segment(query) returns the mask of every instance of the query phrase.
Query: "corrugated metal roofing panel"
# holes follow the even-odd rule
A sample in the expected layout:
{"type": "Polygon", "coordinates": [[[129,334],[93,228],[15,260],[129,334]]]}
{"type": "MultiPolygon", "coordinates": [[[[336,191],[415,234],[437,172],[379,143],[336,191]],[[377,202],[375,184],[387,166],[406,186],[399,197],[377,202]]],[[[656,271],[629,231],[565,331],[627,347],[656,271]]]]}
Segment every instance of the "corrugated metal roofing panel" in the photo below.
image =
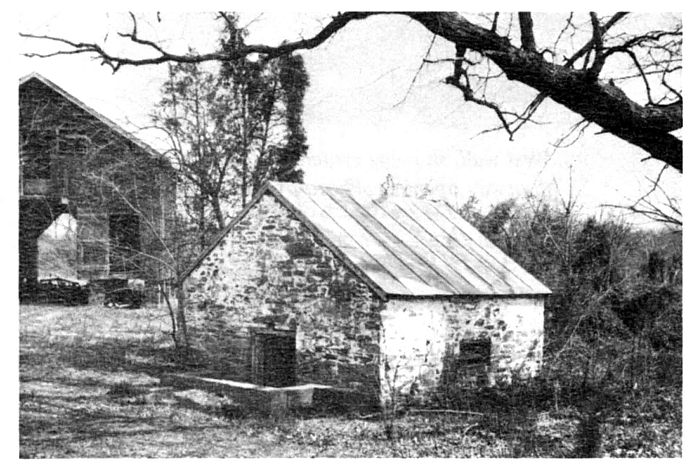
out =
{"type": "Polygon", "coordinates": [[[444,203],[403,198],[368,199],[340,189],[288,183],[270,183],[271,191],[308,225],[361,275],[387,295],[406,296],[511,295],[534,295],[552,292],[508,257],[444,203]]]}

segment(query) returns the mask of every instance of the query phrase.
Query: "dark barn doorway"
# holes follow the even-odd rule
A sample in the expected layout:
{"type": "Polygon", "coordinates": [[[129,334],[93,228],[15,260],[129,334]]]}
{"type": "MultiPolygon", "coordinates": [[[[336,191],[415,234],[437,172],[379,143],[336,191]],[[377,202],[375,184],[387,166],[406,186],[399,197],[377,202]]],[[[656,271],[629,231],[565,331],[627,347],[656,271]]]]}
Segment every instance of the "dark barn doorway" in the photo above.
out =
{"type": "Polygon", "coordinates": [[[140,250],[140,226],[138,214],[130,213],[114,213],[109,215],[110,259],[110,273],[126,273],[137,269],[137,256],[140,250]]]}
{"type": "Polygon", "coordinates": [[[252,332],[251,352],[252,364],[252,382],[259,385],[275,387],[283,387],[296,385],[296,331],[260,330],[252,332]]]}

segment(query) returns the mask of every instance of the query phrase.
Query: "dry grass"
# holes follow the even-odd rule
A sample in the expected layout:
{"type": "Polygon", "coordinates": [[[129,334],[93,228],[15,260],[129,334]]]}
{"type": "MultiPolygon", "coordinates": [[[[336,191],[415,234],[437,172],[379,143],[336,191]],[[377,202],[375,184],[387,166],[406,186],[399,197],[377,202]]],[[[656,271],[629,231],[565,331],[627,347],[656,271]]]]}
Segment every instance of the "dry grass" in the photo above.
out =
{"type": "MultiPolygon", "coordinates": [[[[565,410],[555,414],[545,410],[528,416],[517,428],[494,422],[495,416],[415,414],[400,417],[396,423],[396,439],[386,440],[381,420],[351,416],[313,416],[278,419],[242,417],[226,399],[197,390],[179,391],[158,385],[160,373],[177,369],[171,357],[167,313],[155,310],[123,310],[94,307],[25,306],[20,311],[20,456],[30,458],[77,457],[449,457],[569,456],[575,447],[577,415],[565,410]]],[[[622,427],[607,425],[606,434],[614,438],[622,427]]],[[[661,448],[660,455],[672,456],[673,452],[661,448]]],[[[680,430],[670,429],[678,434],[678,454],[680,450],[680,430]]],[[[642,435],[639,442],[650,437],[642,435]]]]}
{"type": "Polygon", "coordinates": [[[177,391],[159,386],[158,374],[176,368],[172,360],[165,313],[154,310],[122,310],[93,307],[25,306],[20,309],[20,452],[22,457],[162,457],[405,456],[448,456],[503,455],[507,446],[494,437],[474,432],[470,418],[458,417],[441,418],[416,416],[405,417],[397,422],[399,438],[392,442],[385,440],[381,422],[350,417],[316,417],[273,419],[229,416],[226,412],[226,400],[201,391],[177,391]]]}

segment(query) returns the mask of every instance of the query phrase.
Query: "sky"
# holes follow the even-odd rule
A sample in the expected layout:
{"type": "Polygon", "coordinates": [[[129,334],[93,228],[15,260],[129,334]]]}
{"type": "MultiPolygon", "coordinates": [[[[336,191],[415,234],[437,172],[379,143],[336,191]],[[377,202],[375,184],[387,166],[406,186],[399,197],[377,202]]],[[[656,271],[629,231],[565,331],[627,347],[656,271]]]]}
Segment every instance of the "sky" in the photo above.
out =
{"type": "MultiPolygon", "coordinates": [[[[503,200],[532,193],[557,201],[568,196],[569,184],[583,215],[607,214],[606,204],[629,204],[647,191],[663,165],[653,160],[641,162],[646,153],[616,137],[597,134],[593,125],[574,146],[556,149],[553,145],[579,118],[574,113],[548,100],[535,117],[549,124],[525,126],[511,142],[504,131],[480,135],[483,130],[499,124],[492,111],[463,101],[459,91],[443,83],[451,68],[450,64],[421,64],[428,50],[432,59],[451,57],[454,49],[438,38],[430,47],[433,36],[420,25],[402,16],[381,16],[350,24],[321,46],[302,53],[310,78],[303,117],[310,151],[302,162],[306,183],[342,187],[376,193],[387,175],[416,193],[428,184],[433,196],[458,205],[475,195],[482,211],[503,200]]],[[[159,98],[159,89],[166,76],[166,66],[126,67],[116,73],[85,56],[66,56],[44,59],[19,56],[16,68],[18,77],[36,71],[158,149],[165,150],[156,133],[142,129],[150,124],[148,115],[159,98]]],[[[123,13],[88,12],[58,12],[48,13],[25,13],[19,16],[18,31],[60,36],[75,40],[106,41],[109,50],[140,53],[133,49],[123,49],[116,33],[130,30],[129,17],[123,13]]],[[[162,42],[168,49],[184,52],[188,46],[204,52],[215,47],[219,29],[212,13],[164,13],[139,15],[139,35],[162,42]]],[[[329,17],[321,13],[268,13],[246,12],[242,23],[251,21],[249,42],[276,44],[283,40],[311,36],[329,17]]],[[[500,80],[491,84],[502,103],[524,105],[536,94],[525,86],[500,80]]],[[[543,44],[551,40],[560,27],[559,16],[535,15],[538,38],[543,44]]],[[[664,190],[680,199],[682,179],[676,171],[668,168],[661,179],[664,190]]],[[[56,46],[35,40],[19,40],[19,52],[40,52],[56,46]]],[[[669,21],[664,15],[637,16],[627,27],[669,21]]],[[[622,213],[628,221],[641,228],[654,228],[646,219],[622,213]]]]}

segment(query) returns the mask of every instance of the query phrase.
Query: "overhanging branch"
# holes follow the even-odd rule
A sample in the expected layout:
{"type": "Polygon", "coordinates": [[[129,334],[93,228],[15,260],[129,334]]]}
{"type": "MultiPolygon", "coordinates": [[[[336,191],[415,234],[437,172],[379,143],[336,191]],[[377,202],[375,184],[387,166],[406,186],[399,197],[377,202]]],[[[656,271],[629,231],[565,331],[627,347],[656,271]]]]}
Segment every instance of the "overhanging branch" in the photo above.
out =
{"type": "MultiPolygon", "coordinates": [[[[137,59],[109,54],[100,44],[75,42],[61,38],[28,34],[21,36],[52,41],[70,48],[46,54],[27,54],[38,57],[84,53],[96,56],[115,71],[125,65],[149,65],[170,62],[195,63],[209,61],[231,61],[250,54],[260,54],[268,58],[280,56],[298,50],[317,47],[350,22],[381,14],[399,14],[408,16],[436,35],[461,47],[481,54],[500,68],[510,80],[517,81],[540,92],[530,108],[534,110],[546,96],[601,127],[605,131],[647,151],[651,156],[682,172],[682,142],[669,132],[682,128],[682,99],[668,105],[641,105],[633,101],[614,83],[603,83],[595,78],[605,59],[615,48],[605,48],[604,35],[626,15],[625,11],[616,13],[605,24],[601,24],[595,14],[591,16],[594,37],[562,65],[546,59],[535,50],[534,34],[530,38],[531,17],[526,12],[520,16],[523,47],[512,46],[508,38],[497,34],[494,20],[488,29],[478,26],[456,12],[347,12],[337,15],[313,37],[283,43],[277,46],[243,44],[230,52],[217,51],[203,54],[178,54],[165,50],[156,44],[138,37],[135,25],[130,33],[122,33],[123,37],[157,52],[150,58],[137,59]],[[592,72],[571,68],[578,59],[592,53],[595,48],[592,72]]],[[[633,37],[621,46],[627,49],[681,33],[680,28],[675,31],[655,31],[633,37]]]]}
{"type": "Polygon", "coordinates": [[[88,54],[99,58],[116,72],[124,65],[136,66],[153,65],[170,62],[191,63],[200,63],[212,61],[230,61],[256,53],[265,55],[270,58],[277,57],[293,52],[297,50],[314,48],[321,44],[353,20],[362,19],[381,12],[345,12],[337,15],[319,32],[311,38],[294,41],[286,42],[278,46],[272,46],[260,44],[243,45],[232,53],[226,53],[219,51],[201,54],[194,53],[182,54],[166,51],[155,43],[138,37],[135,18],[133,21],[133,30],[128,33],[119,33],[120,36],[126,38],[135,43],[148,46],[156,50],[159,54],[150,58],[136,59],[109,53],[101,46],[96,43],[77,42],[49,35],[37,35],[26,33],[20,33],[21,37],[47,40],[70,46],[73,50],[63,51],[58,51],[48,54],[29,53],[24,55],[31,57],[45,57],[61,55],[88,54]]]}

